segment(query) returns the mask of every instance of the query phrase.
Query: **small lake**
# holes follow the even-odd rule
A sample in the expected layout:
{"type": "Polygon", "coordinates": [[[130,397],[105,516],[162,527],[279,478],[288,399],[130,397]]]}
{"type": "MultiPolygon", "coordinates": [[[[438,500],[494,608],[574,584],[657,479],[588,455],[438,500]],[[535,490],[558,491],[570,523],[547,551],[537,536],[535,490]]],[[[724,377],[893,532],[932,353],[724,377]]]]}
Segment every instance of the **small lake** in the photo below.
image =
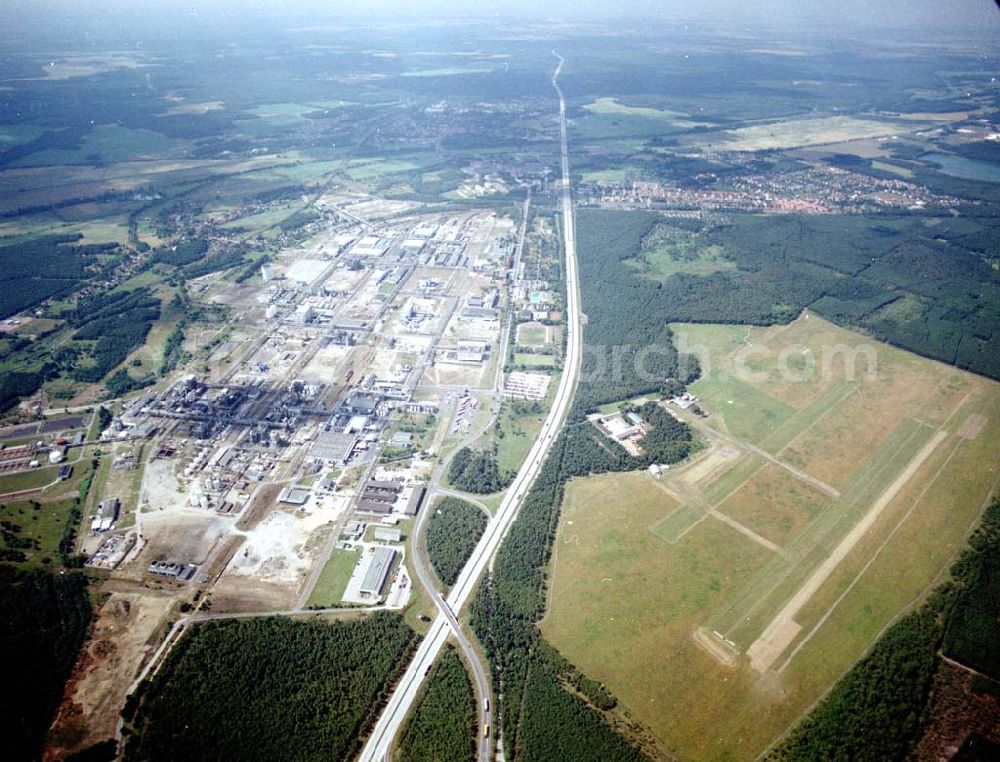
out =
{"type": "Polygon", "coordinates": [[[952,155],[937,153],[931,153],[919,157],[923,160],[939,165],[941,172],[953,176],[972,180],[988,182],[1000,182],[1000,164],[996,164],[952,155]]]}

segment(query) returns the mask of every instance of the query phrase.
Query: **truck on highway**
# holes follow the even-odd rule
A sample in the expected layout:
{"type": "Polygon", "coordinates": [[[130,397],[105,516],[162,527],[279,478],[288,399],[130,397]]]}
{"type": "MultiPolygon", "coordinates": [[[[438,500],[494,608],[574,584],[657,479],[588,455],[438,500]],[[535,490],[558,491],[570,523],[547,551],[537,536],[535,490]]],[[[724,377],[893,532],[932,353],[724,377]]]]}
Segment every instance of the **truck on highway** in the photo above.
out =
{"type": "Polygon", "coordinates": [[[484,697],[483,702],[483,708],[484,712],[488,712],[489,710],[489,701],[488,697],[484,697]]]}

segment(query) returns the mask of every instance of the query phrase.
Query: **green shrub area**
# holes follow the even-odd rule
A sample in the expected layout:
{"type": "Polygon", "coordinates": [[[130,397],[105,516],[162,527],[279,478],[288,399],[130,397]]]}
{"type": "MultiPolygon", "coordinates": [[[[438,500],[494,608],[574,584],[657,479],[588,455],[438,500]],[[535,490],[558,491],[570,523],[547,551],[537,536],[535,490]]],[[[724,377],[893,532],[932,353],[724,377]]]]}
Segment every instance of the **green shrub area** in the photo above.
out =
{"type": "Polygon", "coordinates": [[[124,755],[126,760],[279,759],[316,760],[349,759],[359,751],[365,734],[414,648],[414,634],[399,616],[380,611],[370,617],[331,625],[313,620],[305,622],[278,617],[210,622],[197,626],[177,644],[157,674],[141,688],[125,708],[125,717],[131,724],[124,755]]]}
{"type": "Polygon", "coordinates": [[[952,565],[950,581],[940,586],[918,610],[900,619],[878,641],[869,654],[849,671],[827,696],[771,755],[771,759],[790,760],[813,759],[848,759],[866,760],[909,759],[924,730],[930,690],[939,662],[937,653],[943,642],[945,653],[967,664],[995,667],[997,638],[995,577],[1000,551],[1000,500],[992,503],[966,549],[952,565]],[[993,602],[992,628],[982,620],[982,608],[993,602]],[[971,603],[973,612],[965,611],[971,603]]]}
{"type": "Polygon", "coordinates": [[[91,618],[91,605],[88,595],[86,578],[78,573],[55,574],[40,570],[20,570],[0,564],[0,646],[8,656],[8,665],[4,674],[5,689],[0,698],[0,730],[4,738],[4,758],[14,760],[39,759],[47,732],[62,696],[64,686],[84,640],[91,618]]]}
{"type": "Polygon", "coordinates": [[[918,739],[923,725],[921,715],[937,664],[935,649],[941,635],[936,611],[924,609],[900,619],[879,641],[872,652],[839,682],[835,689],[795,732],[794,736],[775,753],[775,759],[862,759],[877,760],[906,758],[918,739]]]}
{"type": "Polygon", "coordinates": [[[279,223],[279,228],[283,231],[288,232],[302,227],[321,218],[321,214],[313,208],[300,209],[279,223]]]}
{"type": "Polygon", "coordinates": [[[496,454],[493,450],[474,450],[465,446],[455,454],[449,467],[448,482],[457,489],[476,494],[490,494],[504,489],[513,479],[514,473],[500,473],[496,454]]]}
{"type": "Polygon", "coordinates": [[[476,701],[472,685],[461,659],[455,650],[449,645],[438,661],[426,682],[426,688],[402,734],[397,759],[401,762],[467,762],[476,756],[476,701]]]}
{"type": "Polygon", "coordinates": [[[83,382],[98,382],[127,357],[130,352],[144,343],[152,325],[160,317],[160,300],[147,289],[137,290],[98,295],[80,303],[70,319],[78,328],[71,338],[78,342],[94,342],[87,345],[70,345],[64,348],[57,358],[74,379],[83,382]]]}
{"type": "Polygon", "coordinates": [[[38,372],[6,371],[0,374],[0,413],[5,412],[18,403],[20,399],[35,393],[46,378],[46,374],[38,372]]]}
{"type": "Polygon", "coordinates": [[[232,250],[222,251],[203,258],[183,268],[184,276],[188,278],[197,278],[215,272],[229,269],[243,264],[246,251],[242,246],[232,250]]]}
{"type": "Polygon", "coordinates": [[[575,404],[588,411],[602,404],[665,390],[669,378],[686,384],[697,378],[698,368],[693,359],[679,356],[668,324],[671,315],[660,284],[640,275],[625,262],[640,252],[643,240],[663,217],[652,213],[581,209],[577,217],[578,259],[582,306],[587,318],[584,334],[585,348],[581,378],[575,404]]]}
{"type": "Polygon", "coordinates": [[[448,586],[453,585],[466,562],[486,528],[488,519],[480,509],[473,505],[454,497],[445,497],[435,505],[428,523],[426,541],[427,551],[431,564],[442,583],[448,586]]]}

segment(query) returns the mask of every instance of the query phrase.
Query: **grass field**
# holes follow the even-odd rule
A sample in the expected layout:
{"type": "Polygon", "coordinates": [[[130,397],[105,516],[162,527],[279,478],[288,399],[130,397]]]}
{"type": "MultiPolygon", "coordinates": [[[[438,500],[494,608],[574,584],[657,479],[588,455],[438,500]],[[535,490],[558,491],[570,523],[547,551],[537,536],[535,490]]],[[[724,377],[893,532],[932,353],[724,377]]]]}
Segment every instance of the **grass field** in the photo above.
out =
{"type": "Polygon", "coordinates": [[[623,167],[618,167],[606,169],[590,171],[585,171],[580,174],[584,183],[619,183],[626,182],[630,180],[645,179],[648,175],[648,171],[639,166],[631,165],[623,167]]]}
{"type": "Polygon", "coordinates": [[[516,343],[520,346],[539,348],[543,347],[551,343],[551,331],[549,327],[539,322],[527,322],[518,325],[516,333],[516,343]]]}
{"type": "Polygon", "coordinates": [[[926,592],[960,546],[998,480],[1000,429],[1000,388],[996,383],[869,340],[810,316],[768,329],[730,326],[675,326],[675,332],[710,358],[706,377],[692,386],[710,415],[690,420],[707,442],[703,452],[657,479],[644,472],[574,480],[568,485],[551,574],[550,608],[541,629],[557,648],[590,676],[604,682],[631,714],[684,759],[752,759],[794,721],[872,643],[884,626],[926,592]],[[809,365],[790,361],[808,351],[819,370],[830,347],[871,345],[878,371],[869,377],[862,362],[853,378],[846,377],[843,351],[830,363],[831,373],[804,373],[809,365]],[[786,365],[793,373],[778,373],[783,349],[786,365]]]}
{"type": "Polygon", "coordinates": [[[602,97],[582,107],[593,114],[620,116],[618,117],[633,117],[661,121],[671,126],[681,129],[690,129],[708,123],[692,120],[689,114],[683,112],[622,104],[617,99],[609,97],[602,97]]]}
{"type": "Polygon", "coordinates": [[[865,119],[847,116],[830,116],[810,119],[793,119],[780,122],[743,127],[720,133],[709,133],[692,139],[693,142],[734,150],[753,151],[827,144],[860,139],[887,136],[915,130],[920,124],[903,125],[894,122],[865,119]]]}
{"type": "Polygon", "coordinates": [[[514,365],[521,365],[546,368],[555,366],[555,356],[544,354],[520,353],[514,354],[514,365]]]}
{"type": "Polygon", "coordinates": [[[360,160],[350,162],[345,172],[352,180],[364,182],[376,179],[388,175],[411,171],[419,167],[412,162],[397,160],[360,160]]]}
{"type": "Polygon", "coordinates": [[[735,262],[726,258],[722,247],[714,244],[706,246],[693,234],[665,225],[658,225],[644,241],[642,250],[636,258],[626,261],[644,276],[654,280],[663,281],[676,274],[704,275],[736,268],[735,262]]]}
{"type": "MultiPolygon", "coordinates": [[[[41,488],[58,480],[61,465],[48,468],[38,468],[0,476],[0,494],[7,494],[25,490],[41,488]]],[[[44,451],[39,457],[45,457],[44,451]]]]}
{"type": "MultiPolygon", "coordinates": [[[[4,535],[0,540],[0,548],[12,548],[20,541],[31,541],[31,547],[20,548],[26,555],[25,565],[48,564],[58,557],[59,544],[68,523],[83,481],[90,472],[88,465],[76,461],[72,477],[65,482],[56,482],[41,492],[19,500],[7,500],[0,503],[0,518],[4,523],[4,535]]],[[[16,476],[35,477],[40,474],[49,476],[49,480],[59,477],[56,468],[30,471],[16,476]]],[[[11,486],[8,481],[4,486],[5,490],[11,486]]]]}
{"type": "Polygon", "coordinates": [[[307,607],[317,606],[322,607],[335,606],[339,604],[351,575],[360,555],[356,551],[342,550],[334,550],[326,564],[307,603],[307,607]]]}

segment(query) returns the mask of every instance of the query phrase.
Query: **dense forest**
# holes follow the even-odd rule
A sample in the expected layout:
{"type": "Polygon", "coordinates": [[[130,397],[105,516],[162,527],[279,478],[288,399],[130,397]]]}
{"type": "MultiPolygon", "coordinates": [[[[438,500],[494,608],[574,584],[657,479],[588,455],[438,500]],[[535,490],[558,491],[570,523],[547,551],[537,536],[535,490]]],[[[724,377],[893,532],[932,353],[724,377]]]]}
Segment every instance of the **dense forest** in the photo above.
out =
{"type": "Polygon", "coordinates": [[[208,622],[195,627],[177,644],[155,677],[143,684],[123,711],[130,728],[125,748],[125,760],[281,759],[321,760],[350,758],[359,751],[365,733],[413,649],[415,635],[399,616],[383,611],[361,619],[331,624],[278,617],[208,622]]]}
{"type": "Polygon", "coordinates": [[[495,451],[486,449],[476,450],[463,446],[454,456],[449,467],[448,482],[457,489],[477,494],[487,494],[503,490],[513,479],[514,473],[500,473],[495,451]]]}
{"type": "Polygon", "coordinates": [[[210,243],[201,239],[190,239],[170,246],[158,249],[153,253],[152,262],[157,263],[162,263],[179,267],[187,265],[202,259],[208,250],[210,243]]]}
{"type": "Polygon", "coordinates": [[[695,359],[678,355],[668,323],[671,318],[660,284],[641,276],[623,262],[640,251],[643,240],[661,217],[651,213],[581,209],[577,217],[578,251],[582,303],[587,320],[584,336],[585,350],[576,403],[588,412],[601,404],[622,400],[644,393],[656,393],[666,389],[671,378],[684,385],[697,378],[699,370],[695,359]]]}
{"type": "Polygon", "coordinates": [[[0,644],[9,661],[4,680],[6,688],[0,697],[0,727],[4,739],[3,746],[5,759],[16,760],[39,758],[48,729],[63,693],[64,686],[84,640],[92,614],[86,578],[78,573],[55,574],[41,570],[22,571],[0,564],[0,644]]]}
{"type": "Polygon", "coordinates": [[[939,664],[938,651],[943,645],[949,656],[978,666],[996,659],[998,626],[996,618],[997,583],[996,573],[1000,550],[1000,499],[989,505],[980,525],[970,539],[969,546],[952,565],[950,580],[937,588],[920,608],[899,620],[880,638],[869,654],[838,682],[831,692],[770,756],[782,760],[819,759],[851,759],[880,760],[909,758],[924,729],[931,685],[939,664]],[[965,606],[978,595],[986,595],[985,606],[992,600],[992,622],[983,619],[976,603],[970,617],[965,606]]]}
{"type": "Polygon", "coordinates": [[[59,358],[75,380],[86,382],[96,382],[101,380],[115,367],[125,360],[129,353],[144,342],[152,325],[160,316],[160,300],[147,289],[141,289],[104,294],[81,301],[70,317],[71,323],[79,327],[72,336],[74,341],[94,342],[84,351],[73,345],[66,347],[59,358]]]}
{"type": "MultiPolygon", "coordinates": [[[[604,346],[606,368],[614,365],[605,331],[619,321],[642,322],[625,341],[630,350],[670,344],[667,322],[709,322],[765,325],[790,321],[807,307],[840,325],[861,330],[894,345],[995,378],[1000,376],[1000,277],[994,267],[998,229],[991,220],[962,218],[930,221],[920,215],[838,216],[796,215],[733,215],[703,228],[696,234],[698,247],[718,246],[733,267],[707,274],[674,273],[662,281],[639,274],[633,264],[642,253],[642,242],[656,224],[675,225],[675,221],[647,212],[581,209],[578,219],[583,300],[588,317],[588,344],[604,346]],[[645,321],[634,321],[634,314],[647,316],[645,321]]],[[[688,381],[693,370],[666,351],[658,358],[646,358],[649,372],[688,381]]],[[[648,389],[630,377],[634,358],[626,352],[623,373],[607,385],[620,399],[648,389]]],[[[609,395],[596,394],[592,402],[604,402],[609,395]]]]}
{"type": "Polygon", "coordinates": [[[0,270],[4,275],[4,287],[0,292],[0,320],[48,299],[67,296],[80,287],[89,276],[88,270],[97,260],[97,255],[116,248],[116,244],[80,245],[76,243],[83,237],[79,234],[47,236],[20,243],[0,247],[0,270]]]}
{"type": "Polygon", "coordinates": [[[438,660],[426,682],[426,687],[401,735],[397,759],[401,762],[468,762],[476,757],[476,703],[472,685],[462,660],[452,646],[448,645],[438,660]]]}
{"type": "Polygon", "coordinates": [[[431,563],[438,577],[445,586],[453,585],[488,523],[486,515],[477,507],[456,497],[445,497],[436,503],[428,523],[426,539],[427,552],[431,563]]]}
{"type": "Polygon", "coordinates": [[[971,551],[960,559],[952,575],[962,582],[962,588],[956,595],[949,617],[943,643],[943,650],[946,655],[987,675],[1000,682],[1000,514],[1000,507],[995,503],[983,523],[981,529],[970,538],[971,551]]]}

